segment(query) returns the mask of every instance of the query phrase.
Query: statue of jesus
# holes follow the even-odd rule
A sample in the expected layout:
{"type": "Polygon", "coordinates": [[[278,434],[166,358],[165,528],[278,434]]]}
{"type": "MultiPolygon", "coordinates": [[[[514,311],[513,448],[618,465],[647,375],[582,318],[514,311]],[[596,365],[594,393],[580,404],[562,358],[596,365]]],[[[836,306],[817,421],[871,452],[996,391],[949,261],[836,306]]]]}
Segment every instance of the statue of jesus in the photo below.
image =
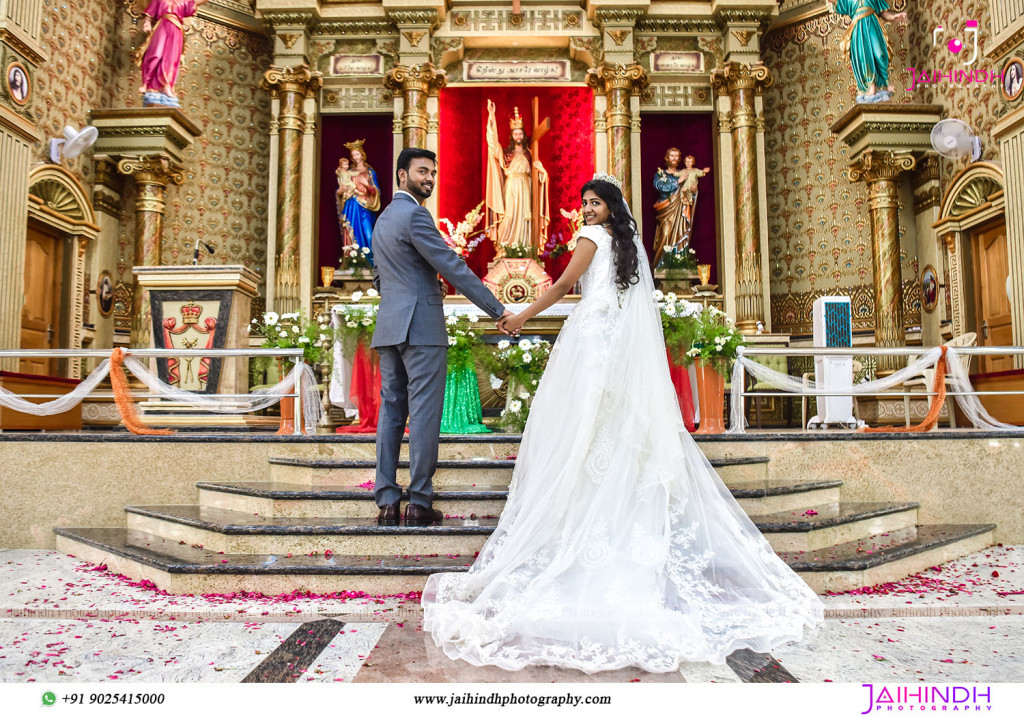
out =
{"type": "Polygon", "coordinates": [[[545,237],[550,215],[548,204],[548,175],[540,161],[534,160],[530,148],[530,140],[523,127],[523,121],[517,106],[510,121],[511,134],[508,145],[504,148],[499,144],[494,101],[488,100],[488,117],[486,131],[488,162],[485,201],[488,211],[488,233],[500,258],[510,254],[515,257],[534,257],[541,243],[541,236],[545,237]]]}
{"type": "Polygon", "coordinates": [[[185,18],[196,15],[198,8],[210,0],[152,0],[144,13],[143,32],[148,34],[145,41],[136,52],[136,62],[141,69],[142,79],[140,90],[143,94],[143,106],[165,106],[180,107],[180,102],[174,90],[181,64],[185,40],[185,18]]]}

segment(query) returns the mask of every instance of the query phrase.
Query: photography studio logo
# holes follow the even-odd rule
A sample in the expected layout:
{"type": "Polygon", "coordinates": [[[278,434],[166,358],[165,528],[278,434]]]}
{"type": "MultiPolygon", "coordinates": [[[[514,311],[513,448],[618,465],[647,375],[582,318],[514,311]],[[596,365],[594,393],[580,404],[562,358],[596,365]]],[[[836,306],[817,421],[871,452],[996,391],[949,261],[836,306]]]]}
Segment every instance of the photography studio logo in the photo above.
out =
{"type": "Polygon", "coordinates": [[[922,685],[914,687],[876,685],[868,683],[861,685],[867,689],[867,709],[859,713],[865,715],[880,711],[889,712],[917,711],[938,712],[986,712],[992,710],[991,687],[978,685],[962,686],[954,685],[930,686],[922,685]]]}
{"type": "Polygon", "coordinates": [[[913,91],[919,85],[944,82],[964,85],[973,83],[1002,82],[1003,77],[1001,73],[976,67],[979,54],[979,42],[980,28],[977,20],[967,20],[961,34],[956,34],[942,26],[935,27],[932,32],[932,47],[944,46],[954,60],[959,60],[962,67],[922,69],[908,67],[907,71],[910,75],[909,91],[913,91]]]}

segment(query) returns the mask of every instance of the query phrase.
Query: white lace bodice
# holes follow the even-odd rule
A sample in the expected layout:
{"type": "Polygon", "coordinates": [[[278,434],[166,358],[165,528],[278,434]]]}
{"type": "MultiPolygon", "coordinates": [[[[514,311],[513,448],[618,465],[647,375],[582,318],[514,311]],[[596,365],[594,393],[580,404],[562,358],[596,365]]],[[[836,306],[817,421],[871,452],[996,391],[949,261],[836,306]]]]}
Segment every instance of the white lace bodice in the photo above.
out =
{"type": "Polygon", "coordinates": [[[599,297],[617,299],[617,288],[615,284],[615,263],[612,248],[612,237],[604,227],[600,225],[583,226],[578,237],[590,239],[597,244],[597,251],[590,264],[584,272],[580,279],[583,300],[592,300],[599,297]]]}

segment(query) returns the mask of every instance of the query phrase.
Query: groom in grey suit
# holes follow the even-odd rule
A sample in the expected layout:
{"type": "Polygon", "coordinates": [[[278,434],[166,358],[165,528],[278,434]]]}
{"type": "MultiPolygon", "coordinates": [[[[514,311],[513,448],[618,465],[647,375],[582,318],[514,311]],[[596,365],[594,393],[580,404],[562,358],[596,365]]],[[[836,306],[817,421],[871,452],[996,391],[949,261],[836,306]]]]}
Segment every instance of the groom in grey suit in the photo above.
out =
{"type": "Polygon", "coordinates": [[[433,491],[432,480],[437,463],[447,364],[448,337],[443,310],[443,296],[438,273],[494,320],[510,314],[441,237],[428,210],[420,204],[431,195],[437,174],[435,153],[423,149],[407,148],[399,154],[396,177],[399,188],[392,202],[379,216],[372,235],[375,269],[374,283],[382,296],[371,346],[379,352],[382,389],[376,445],[375,501],[380,508],[378,524],[397,525],[400,515],[401,490],[396,481],[399,453],[408,417],[410,434],[410,471],[409,504],[405,515],[407,525],[425,525],[443,521],[443,513],[432,508],[433,491]]]}

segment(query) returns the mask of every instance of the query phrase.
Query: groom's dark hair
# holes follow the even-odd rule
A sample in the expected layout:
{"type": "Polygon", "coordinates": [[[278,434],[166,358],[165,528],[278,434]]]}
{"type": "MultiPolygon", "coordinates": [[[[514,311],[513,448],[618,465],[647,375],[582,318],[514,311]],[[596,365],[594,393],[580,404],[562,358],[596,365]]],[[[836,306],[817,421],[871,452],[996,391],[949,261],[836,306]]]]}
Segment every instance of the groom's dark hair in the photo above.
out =
{"type": "Polygon", "coordinates": [[[406,148],[401,151],[398,158],[395,176],[396,180],[396,185],[400,185],[400,181],[398,172],[403,169],[408,173],[409,168],[413,159],[420,158],[429,159],[437,163],[436,154],[432,151],[419,148],[406,148]]]}

